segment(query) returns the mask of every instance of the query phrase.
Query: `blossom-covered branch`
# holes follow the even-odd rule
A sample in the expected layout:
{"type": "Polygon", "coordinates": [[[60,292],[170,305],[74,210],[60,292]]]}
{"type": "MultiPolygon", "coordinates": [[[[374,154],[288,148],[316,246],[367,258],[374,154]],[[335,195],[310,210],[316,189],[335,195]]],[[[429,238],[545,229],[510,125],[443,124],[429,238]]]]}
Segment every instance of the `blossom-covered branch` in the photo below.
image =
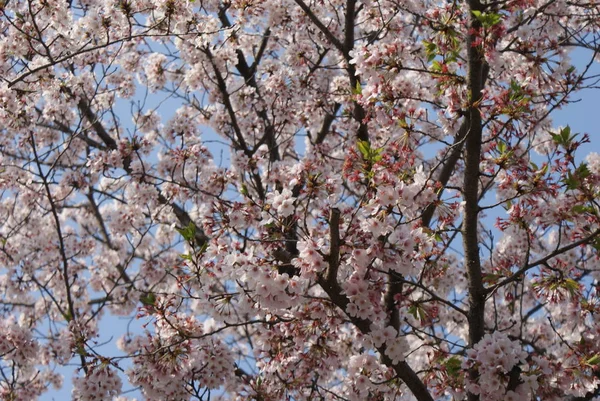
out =
{"type": "Polygon", "coordinates": [[[74,400],[273,400],[592,400],[600,394],[598,334],[600,251],[600,156],[590,151],[591,136],[553,122],[555,111],[573,102],[581,91],[598,89],[593,67],[598,61],[600,34],[598,6],[582,0],[523,1],[251,0],[9,0],[0,5],[0,399],[35,400],[61,387],[70,389],[74,400]]]}

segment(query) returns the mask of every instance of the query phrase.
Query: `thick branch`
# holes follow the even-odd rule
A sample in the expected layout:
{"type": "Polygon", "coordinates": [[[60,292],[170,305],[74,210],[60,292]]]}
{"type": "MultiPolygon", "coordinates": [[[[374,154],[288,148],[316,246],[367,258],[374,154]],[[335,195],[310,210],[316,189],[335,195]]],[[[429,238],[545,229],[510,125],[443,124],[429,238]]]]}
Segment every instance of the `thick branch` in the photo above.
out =
{"type": "MultiPolygon", "coordinates": [[[[418,401],[433,401],[432,397],[429,393],[427,387],[408,363],[404,361],[394,364],[385,354],[385,349],[382,345],[378,350],[380,352],[382,362],[393,369],[397,375],[406,385],[418,401]]],[[[321,286],[326,292],[333,303],[346,313],[347,306],[350,302],[348,298],[342,293],[342,289],[337,282],[329,282],[326,278],[321,276],[318,281],[321,286]]],[[[348,316],[352,323],[364,334],[368,334],[370,331],[371,321],[350,316],[348,316]]]]}
{"type": "MultiPolygon", "coordinates": [[[[449,179],[453,176],[457,164],[460,159],[466,140],[467,135],[471,126],[470,115],[467,114],[454,137],[454,141],[448,150],[446,158],[437,178],[435,180],[441,184],[441,189],[438,194],[438,201],[442,197],[444,189],[448,183],[449,179]]],[[[438,204],[434,202],[428,206],[422,216],[422,222],[423,226],[428,227],[431,223],[434,214],[438,204]]],[[[488,77],[489,71],[489,67],[484,63],[482,67],[481,87],[484,87],[488,77]]]]}
{"type": "MultiPolygon", "coordinates": [[[[465,166],[463,188],[465,207],[463,226],[463,244],[465,255],[465,262],[468,281],[469,299],[468,318],[469,328],[469,342],[471,346],[479,342],[484,336],[485,324],[484,320],[485,306],[485,290],[483,285],[481,263],[479,251],[478,229],[479,199],[479,167],[481,155],[483,126],[479,106],[482,97],[484,65],[483,50],[480,46],[473,45],[478,41],[477,33],[481,28],[481,23],[472,15],[470,33],[467,39],[468,59],[468,70],[467,85],[469,105],[467,112],[469,123],[465,147],[465,166]]],[[[482,11],[483,7],[479,0],[469,0],[469,11],[482,11]]],[[[475,382],[479,373],[472,368],[469,372],[470,379],[475,382]]],[[[479,400],[479,396],[469,392],[468,397],[469,401],[479,400]]]]}
{"type": "MultiPolygon", "coordinates": [[[[116,141],[110,136],[95,113],[92,110],[87,100],[81,99],[78,103],[78,108],[83,115],[88,121],[98,136],[103,141],[106,146],[112,150],[116,150],[118,146],[116,141]]],[[[71,92],[68,94],[72,96],[71,92]]]]}
{"type": "MultiPolygon", "coordinates": [[[[255,73],[266,48],[271,32],[270,28],[266,28],[257,54],[251,67],[249,66],[243,51],[240,49],[236,49],[237,62],[235,66],[238,71],[242,76],[247,84],[255,89],[256,93],[260,98],[260,90],[257,83],[255,73]]],[[[278,145],[275,136],[275,128],[273,124],[270,120],[267,111],[263,108],[255,108],[257,116],[265,123],[265,130],[263,138],[259,142],[255,144],[253,149],[248,149],[252,155],[262,143],[267,143],[270,154],[270,161],[275,161],[280,160],[278,145]]],[[[223,7],[218,14],[219,19],[224,27],[231,27],[232,25],[228,18],[226,12],[228,7],[223,7]]],[[[226,85],[218,73],[217,77],[219,88],[223,95],[229,97],[221,87],[226,85]],[[220,82],[223,81],[223,85],[220,82]]],[[[213,68],[216,69],[216,67],[213,62],[213,68]]],[[[230,111],[230,118],[233,118],[230,111]]],[[[212,64],[212,57],[210,59],[212,64]]]]}
{"type": "Polygon", "coordinates": [[[295,0],[295,1],[305,13],[308,17],[326,37],[332,45],[334,45],[337,49],[343,53],[346,51],[345,47],[331,32],[319,19],[306,4],[303,0],[295,0]]]}
{"type": "MultiPolygon", "coordinates": [[[[346,70],[348,74],[350,85],[353,91],[360,83],[360,80],[356,73],[356,70],[353,64],[350,64],[351,57],[350,52],[354,47],[354,43],[355,37],[354,33],[356,14],[355,6],[356,0],[348,0],[346,5],[345,30],[345,35],[343,43],[331,33],[306,4],[301,0],[295,0],[309,18],[321,31],[332,45],[341,52],[345,59],[347,64],[346,70]]],[[[365,110],[358,102],[354,101],[354,108],[352,112],[353,119],[359,123],[359,128],[357,134],[357,138],[361,141],[369,141],[369,135],[367,125],[363,123],[366,116],[365,110]]]]}
{"type": "Polygon", "coordinates": [[[331,125],[335,119],[337,113],[341,107],[341,104],[337,103],[334,105],[334,109],[333,113],[327,113],[324,118],[322,126],[316,137],[315,142],[316,145],[323,143],[324,140],[329,132],[331,125]]]}
{"type": "Polygon", "coordinates": [[[400,315],[399,310],[396,304],[396,295],[401,294],[403,289],[403,285],[405,281],[403,276],[396,272],[390,269],[388,273],[388,282],[384,300],[389,315],[388,324],[400,332],[400,315]]]}
{"type": "MultiPolygon", "coordinates": [[[[118,149],[117,143],[108,133],[100,120],[90,107],[89,103],[81,99],[78,104],[78,108],[91,125],[95,132],[109,149],[114,150],[118,149]]],[[[186,227],[193,222],[186,211],[175,203],[170,201],[159,192],[158,201],[163,205],[170,205],[181,226],[182,227],[186,227]]],[[[200,227],[196,226],[196,242],[199,246],[203,246],[208,240],[208,238],[200,227]]],[[[130,166],[131,162],[131,157],[128,157],[123,160],[123,167],[127,174],[132,175],[133,173],[130,166]]]]}
{"type": "MultiPolygon", "coordinates": [[[[323,288],[333,303],[345,313],[353,324],[364,334],[369,334],[372,323],[370,320],[348,315],[347,310],[350,301],[343,291],[337,280],[337,272],[339,265],[339,258],[340,238],[339,227],[340,211],[337,209],[332,209],[330,215],[330,245],[329,266],[325,274],[319,275],[318,280],[319,285],[323,288]]],[[[427,387],[412,368],[404,361],[394,364],[390,358],[385,355],[385,345],[378,348],[382,362],[393,369],[397,375],[407,386],[418,401],[433,401],[427,387]]]]}
{"type": "Polygon", "coordinates": [[[346,14],[344,30],[345,37],[344,40],[344,54],[349,56],[350,51],[354,48],[354,34],[355,14],[356,14],[355,10],[356,0],[347,0],[346,7],[346,14]]]}
{"type": "Polygon", "coordinates": [[[337,274],[339,265],[340,239],[339,225],[340,219],[340,210],[336,208],[332,208],[330,212],[330,217],[329,221],[330,227],[330,245],[329,266],[327,270],[326,278],[325,278],[328,283],[337,282],[337,274]]]}
{"type": "Polygon", "coordinates": [[[205,52],[210,62],[217,81],[217,86],[222,97],[223,103],[229,115],[230,123],[235,135],[235,140],[231,138],[236,148],[244,152],[245,156],[251,157],[252,153],[245,140],[240,127],[237,121],[237,115],[231,102],[226,83],[219,69],[215,64],[212,53],[209,49],[205,49],[205,52]]]}
{"type": "MultiPolygon", "coordinates": [[[[463,121],[457,133],[454,138],[454,142],[448,151],[449,153],[436,180],[441,184],[442,188],[438,194],[438,201],[443,196],[443,189],[447,184],[449,180],[452,176],[455,170],[456,166],[464,147],[466,137],[470,127],[470,121],[467,115],[463,121]]],[[[431,223],[434,214],[437,207],[435,202],[429,205],[425,210],[422,216],[422,223],[424,227],[428,227],[431,223]]]]}

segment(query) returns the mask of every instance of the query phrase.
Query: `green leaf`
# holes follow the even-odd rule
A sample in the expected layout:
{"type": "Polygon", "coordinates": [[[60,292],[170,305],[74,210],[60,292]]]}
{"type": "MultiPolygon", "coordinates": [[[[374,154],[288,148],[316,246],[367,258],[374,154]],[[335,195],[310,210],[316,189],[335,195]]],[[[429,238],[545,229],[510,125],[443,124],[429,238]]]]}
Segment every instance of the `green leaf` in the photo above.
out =
{"type": "Polygon", "coordinates": [[[367,141],[361,141],[363,140],[357,142],[359,143],[357,144],[358,148],[362,155],[364,159],[368,159],[370,154],[371,149],[370,148],[370,143],[367,141]]]}
{"type": "Polygon", "coordinates": [[[492,26],[499,24],[502,20],[502,18],[501,14],[495,13],[490,13],[488,17],[489,25],[492,26]]]}
{"type": "Polygon", "coordinates": [[[566,184],[568,190],[574,190],[578,188],[579,184],[579,180],[570,172],[568,172],[568,176],[563,179],[564,184],[566,184]]]}
{"type": "Polygon", "coordinates": [[[576,170],[576,174],[578,178],[583,179],[584,179],[590,176],[591,173],[587,166],[587,164],[582,162],[578,168],[576,170]]]}
{"type": "Polygon", "coordinates": [[[503,275],[495,273],[488,273],[483,276],[483,280],[484,282],[489,284],[493,284],[497,283],[500,278],[504,277],[503,275]]]}
{"type": "Polygon", "coordinates": [[[456,356],[452,356],[443,363],[443,365],[446,369],[447,372],[450,377],[457,378],[462,370],[461,366],[462,364],[460,358],[456,356]]]}
{"type": "Polygon", "coordinates": [[[79,344],[77,344],[75,348],[75,353],[82,356],[86,356],[87,354],[83,345],[79,344]]]}
{"type": "Polygon", "coordinates": [[[405,129],[409,128],[409,126],[407,122],[405,117],[403,117],[398,119],[398,124],[401,128],[405,129]]]}
{"type": "Polygon", "coordinates": [[[362,93],[362,87],[360,83],[357,80],[355,88],[353,88],[352,93],[355,95],[361,95],[362,93]]]}
{"type": "Polygon", "coordinates": [[[408,311],[414,318],[419,320],[420,321],[426,320],[427,316],[426,312],[421,306],[417,304],[414,304],[409,307],[408,311]]]}
{"type": "Polygon", "coordinates": [[[373,164],[379,162],[382,158],[382,154],[383,148],[373,149],[368,141],[358,141],[357,146],[365,161],[372,165],[373,164]]]}
{"type": "Polygon", "coordinates": [[[567,185],[567,189],[572,190],[578,189],[582,185],[582,181],[589,176],[591,173],[589,169],[586,164],[582,162],[573,173],[567,171],[567,177],[563,178],[563,183],[567,185]]]}
{"type": "Polygon", "coordinates": [[[511,80],[510,87],[513,92],[520,92],[522,89],[521,85],[515,80],[511,80]]]}
{"type": "Polygon", "coordinates": [[[410,313],[415,319],[419,318],[417,316],[418,312],[417,309],[418,309],[416,305],[411,305],[408,310],[409,315],[410,313]]]}
{"type": "Polygon", "coordinates": [[[576,295],[579,292],[580,288],[579,284],[576,281],[572,279],[567,279],[565,280],[564,281],[563,286],[570,294],[572,296],[576,295]]]}
{"type": "Polygon", "coordinates": [[[590,366],[595,366],[599,364],[600,364],[600,354],[596,354],[587,360],[585,363],[590,366]]]}
{"type": "Polygon", "coordinates": [[[437,46],[435,43],[424,40],[422,43],[423,43],[428,62],[431,62],[437,55],[437,46]]]}
{"type": "Polygon", "coordinates": [[[196,228],[195,223],[191,222],[186,227],[182,228],[176,228],[176,229],[182,236],[186,241],[191,242],[195,242],[196,228]]]}
{"type": "Polygon", "coordinates": [[[140,296],[140,301],[143,305],[150,306],[154,306],[156,302],[156,297],[154,293],[150,292],[149,292],[140,296]]]}
{"type": "Polygon", "coordinates": [[[502,15],[497,13],[487,13],[476,10],[473,10],[472,13],[475,18],[481,23],[483,27],[488,28],[498,24],[502,21],[502,15]]]}
{"type": "Polygon", "coordinates": [[[263,226],[268,229],[273,229],[277,227],[277,225],[273,222],[269,222],[271,223],[267,223],[263,226]]]}
{"type": "Polygon", "coordinates": [[[574,213],[583,214],[587,213],[596,215],[596,212],[594,208],[588,205],[576,205],[572,207],[571,211],[574,213]]]}
{"type": "Polygon", "coordinates": [[[507,147],[505,142],[501,140],[497,145],[497,148],[500,153],[503,154],[506,152],[507,147]]]}
{"type": "Polygon", "coordinates": [[[199,251],[198,251],[200,255],[204,253],[208,249],[209,243],[207,242],[205,242],[202,246],[199,251]]]}
{"type": "Polygon", "coordinates": [[[576,136],[576,134],[572,135],[571,136],[571,131],[570,126],[567,125],[566,127],[562,128],[560,132],[557,134],[551,134],[552,138],[554,142],[568,150],[570,147],[573,140],[576,136]]]}

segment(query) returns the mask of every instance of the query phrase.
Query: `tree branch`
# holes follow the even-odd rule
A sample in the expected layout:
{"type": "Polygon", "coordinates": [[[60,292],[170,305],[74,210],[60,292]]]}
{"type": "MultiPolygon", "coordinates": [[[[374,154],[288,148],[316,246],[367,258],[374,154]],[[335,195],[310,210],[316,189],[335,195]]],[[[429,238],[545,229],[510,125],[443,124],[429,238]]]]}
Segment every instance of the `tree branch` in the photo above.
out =
{"type": "Polygon", "coordinates": [[[524,274],[529,270],[533,268],[546,263],[551,259],[579,246],[587,243],[596,238],[600,235],[600,228],[588,236],[556,250],[544,257],[522,267],[515,273],[493,286],[487,289],[487,293],[492,293],[499,288],[515,281],[519,280],[520,276],[524,274]]]}
{"type": "Polygon", "coordinates": [[[346,49],[343,43],[339,41],[323,23],[319,19],[306,4],[303,0],[293,0],[298,4],[308,17],[317,27],[325,36],[333,46],[337,48],[341,53],[345,54],[346,49]]]}
{"type": "MultiPolygon", "coordinates": [[[[478,199],[480,170],[479,168],[482,146],[483,125],[479,107],[482,98],[484,62],[482,45],[476,45],[481,24],[479,20],[472,15],[472,11],[482,11],[483,7],[479,0],[469,0],[470,22],[470,33],[467,38],[468,66],[467,86],[469,106],[467,111],[469,126],[466,136],[463,192],[465,207],[463,226],[463,245],[465,253],[465,262],[468,281],[469,305],[467,318],[469,326],[469,342],[471,346],[475,345],[483,338],[485,329],[485,290],[483,285],[481,264],[479,250],[478,225],[479,203],[478,199]]],[[[470,369],[468,373],[471,381],[477,382],[478,372],[474,369],[470,369]]],[[[468,393],[468,401],[479,401],[479,395],[468,393]]]]}
{"type": "Polygon", "coordinates": [[[329,265],[325,279],[327,283],[337,282],[337,275],[339,264],[340,254],[339,256],[340,248],[340,234],[339,230],[340,216],[340,210],[336,208],[332,208],[330,212],[329,225],[330,223],[330,244],[329,265]]]}

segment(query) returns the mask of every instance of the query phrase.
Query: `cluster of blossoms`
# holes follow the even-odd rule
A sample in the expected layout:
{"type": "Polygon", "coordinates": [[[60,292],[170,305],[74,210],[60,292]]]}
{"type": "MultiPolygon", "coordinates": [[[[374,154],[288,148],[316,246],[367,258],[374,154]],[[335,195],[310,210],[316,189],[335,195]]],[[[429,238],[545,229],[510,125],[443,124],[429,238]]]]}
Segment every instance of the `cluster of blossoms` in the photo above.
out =
{"type": "Polygon", "coordinates": [[[74,377],[73,382],[72,400],[77,401],[92,401],[96,400],[103,401],[112,401],[114,397],[118,396],[121,392],[122,383],[121,379],[115,370],[108,365],[98,364],[100,365],[88,366],[88,371],[84,377],[74,377]]]}
{"type": "Polygon", "coordinates": [[[164,86],[167,80],[166,76],[165,65],[167,60],[165,55],[158,53],[154,53],[149,55],[146,61],[146,65],[144,69],[149,88],[154,91],[164,86]]]}
{"type": "Polygon", "coordinates": [[[525,381],[512,389],[507,389],[510,379],[511,371],[521,365],[526,364],[527,353],[522,348],[521,344],[517,341],[513,341],[504,333],[498,331],[491,334],[486,334],[480,342],[467,352],[467,358],[462,364],[463,369],[477,368],[479,376],[476,383],[467,379],[466,386],[469,392],[480,395],[483,399],[492,401],[510,399],[510,400],[527,399],[534,394],[537,388],[537,379],[536,375],[521,376],[525,381]]]}
{"type": "MultiPolygon", "coordinates": [[[[233,373],[233,361],[230,354],[225,345],[216,339],[204,336],[202,325],[193,318],[188,316],[172,316],[160,318],[154,323],[155,331],[153,335],[139,336],[121,339],[120,346],[124,351],[135,355],[135,366],[127,371],[130,383],[141,386],[144,395],[150,400],[177,399],[188,397],[192,388],[181,383],[191,383],[197,379],[198,386],[213,389],[219,388],[233,373]]],[[[157,305],[161,304],[164,300],[157,300],[157,305]]]]}
{"type": "Polygon", "coordinates": [[[347,396],[349,400],[356,401],[362,400],[381,391],[385,392],[385,387],[374,383],[385,380],[386,376],[386,372],[383,366],[379,363],[374,355],[358,355],[350,358],[348,362],[348,375],[346,379],[350,388],[347,392],[347,396]]]}
{"type": "Polygon", "coordinates": [[[59,389],[62,385],[62,376],[48,369],[41,369],[37,365],[41,363],[45,365],[49,365],[51,352],[40,345],[38,341],[34,339],[33,334],[24,320],[25,316],[21,314],[21,319],[17,320],[12,316],[0,320],[0,358],[6,361],[15,382],[10,386],[5,382],[0,382],[0,397],[9,400],[31,400],[36,399],[44,393],[49,385],[59,389]]]}
{"type": "Polygon", "coordinates": [[[286,188],[281,191],[277,191],[267,195],[270,202],[271,206],[277,213],[279,215],[283,217],[287,217],[291,216],[294,212],[294,201],[295,199],[292,195],[292,191],[286,188]]]}
{"type": "Polygon", "coordinates": [[[393,326],[388,326],[382,329],[372,329],[371,334],[371,338],[375,347],[379,349],[385,345],[385,355],[391,359],[394,364],[404,361],[405,355],[408,348],[406,341],[403,337],[399,336],[397,331],[393,326]]]}
{"type": "Polygon", "coordinates": [[[598,60],[600,37],[597,6],[588,0],[444,1],[168,0],[0,0],[0,389],[0,399],[31,401],[61,383],[60,366],[76,366],[72,392],[74,400],[121,400],[124,389],[134,385],[147,400],[234,399],[278,400],[401,399],[557,400],[600,396],[597,289],[600,278],[600,207],[597,201],[600,178],[600,156],[580,154],[591,137],[551,121],[552,112],[566,105],[576,91],[592,85],[590,64],[598,60]],[[584,69],[568,55],[572,47],[594,51],[584,69]],[[106,315],[131,317],[130,325],[109,325],[106,315]],[[120,337],[119,352],[108,354],[101,345],[120,337]]]}
{"type": "Polygon", "coordinates": [[[14,364],[21,365],[26,365],[36,358],[39,351],[39,346],[38,341],[34,340],[30,329],[16,321],[13,316],[0,320],[0,326],[3,330],[0,333],[0,354],[4,358],[12,360],[14,364]]]}

